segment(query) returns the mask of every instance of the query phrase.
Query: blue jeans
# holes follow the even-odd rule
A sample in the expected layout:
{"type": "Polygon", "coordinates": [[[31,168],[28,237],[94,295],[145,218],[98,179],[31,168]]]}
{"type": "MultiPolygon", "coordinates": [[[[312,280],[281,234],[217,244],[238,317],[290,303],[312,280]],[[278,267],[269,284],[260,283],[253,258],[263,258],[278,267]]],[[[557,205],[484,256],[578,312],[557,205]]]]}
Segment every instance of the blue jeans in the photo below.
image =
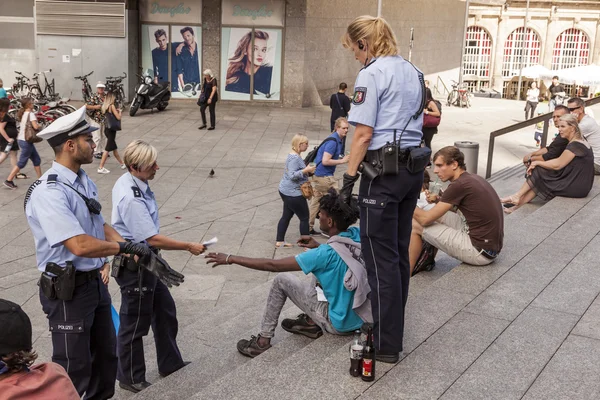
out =
{"type": "Polygon", "coordinates": [[[34,144],[22,140],[18,140],[18,143],[21,150],[18,162],[17,163],[18,168],[21,169],[25,167],[30,158],[35,168],[41,165],[41,159],[34,144]]]}

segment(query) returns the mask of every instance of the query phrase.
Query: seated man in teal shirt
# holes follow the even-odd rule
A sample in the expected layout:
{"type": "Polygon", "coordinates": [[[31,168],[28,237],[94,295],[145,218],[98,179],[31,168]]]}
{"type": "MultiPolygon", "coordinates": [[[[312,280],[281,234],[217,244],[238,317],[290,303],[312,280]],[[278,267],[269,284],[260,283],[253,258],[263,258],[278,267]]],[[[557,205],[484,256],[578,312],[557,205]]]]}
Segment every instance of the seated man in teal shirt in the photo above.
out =
{"type": "Polygon", "coordinates": [[[321,245],[309,236],[302,236],[298,244],[311,249],[296,256],[278,260],[250,258],[219,253],[211,253],[207,255],[208,263],[213,265],[236,264],[249,268],[263,271],[282,272],[275,277],[268,298],[260,333],[249,340],[243,339],[236,344],[239,352],[247,356],[254,357],[269,349],[281,311],[288,297],[303,313],[295,319],[284,319],[281,324],[283,329],[315,339],[321,336],[324,330],[332,334],[345,334],[360,328],[364,322],[372,322],[370,303],[367,296],[370,291],[360,249],[360,236],[358,227],[349,227],[358,220],[358,208],[347,206],[333,188],[320,202],[320,229],[331,237],[326,244],[321,245]],[[307,274],[312,273],[314,277],[311,281],[302,281],[294,274],[287,271],[301,271],[307,274]],[[318,301],[315,281],[320,283],[327,301],[318,301]]]}

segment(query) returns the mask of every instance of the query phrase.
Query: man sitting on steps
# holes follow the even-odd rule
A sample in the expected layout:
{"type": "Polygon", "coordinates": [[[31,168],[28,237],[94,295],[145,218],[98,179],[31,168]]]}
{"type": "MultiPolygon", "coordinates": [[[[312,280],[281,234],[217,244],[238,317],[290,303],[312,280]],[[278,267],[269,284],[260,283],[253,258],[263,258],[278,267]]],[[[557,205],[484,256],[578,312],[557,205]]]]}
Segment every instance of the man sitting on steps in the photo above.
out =
{"type": "Polygon", "coordinates": [[[303,313],[295,319],[284,319],[281,324],[282,328],[289,332],[303,335],[315,339],[321,336],[324,330],[332,334],[345,334],[360,328],[364,322],[372,323],[371,304],[367,296],[370,291],[361,250],[359,228],[349,226],[358,220],[358,208],[348,206],[338,195],[334,188],[320,200],[320,229],[331,237],[326,244],[321,245],[309,236],[301,236],[298,245],[310,249],[298,255],[278,260],[250,258],[219,253],[211,253],[207,255],[208,263],[214,265],[237,264],[251,269],[274,272],[282,272],[275,277],[267,301],[260,332],[257,336],[252,336],[250,340],[242,339],[237,344],[238,351],[246,356],[254,357],[269,349],[280,314],[288,297],[303,313]],[[300,280],[297,275],[287,271],[302,271],[306,274],[313,273],[313,278],[310,282],[300,280]],[[316,288],[317,280],[322,289],[327,301],[319,301],[316,288]]]}
{"type": "Polygon", "coordinates": [[[487,181],[475,174],[467,173],[464,161],[464,154],[455,146],[448,146],[439,150],[434,156],[434,173],[444,182],[452,182],[439,199],[436,195],[428,195],[428,202],[437,203],[432,209],[426,211],[417,207],[414,212],[412,230],[409,248],[411,275],[424,270],[431,270],[437,248],[467,264],[480,266],[492,263],[501,250],[503,243],[503,210],[498,195],[487,181]],[[454,207],[459,212],[453,212],[454,207]]]}
{"type": "MultiPolygon", "coordinates": [[[[532,161],[546,161],[558,158],[566,148],[568,144],[568,140],[557,135],[548,146],[527,154],[523,158],[523,162],[527,168],[532,161]]],[[[558,129],[558,122],[561,116],[569,113],[569,109],[563,105],[557,105],[554,110],[552,116],[554,126],[558,129]]]]}

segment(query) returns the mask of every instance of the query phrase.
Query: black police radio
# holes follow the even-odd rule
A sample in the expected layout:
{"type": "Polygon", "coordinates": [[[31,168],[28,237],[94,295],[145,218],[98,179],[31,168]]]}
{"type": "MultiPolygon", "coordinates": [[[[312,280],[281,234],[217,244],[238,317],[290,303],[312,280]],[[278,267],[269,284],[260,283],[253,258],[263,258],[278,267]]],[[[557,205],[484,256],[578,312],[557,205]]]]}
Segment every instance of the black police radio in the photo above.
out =
{"type": "Polygon", "coordinates": [[[98,215],[101,213],[102,207],[100,203],[96,199],[87,197],[75,188],[69,184],[64,182],[58,181],[58,176],[55,174],[50,174],[47,178],[47,183],[60,183],[70,188],[76,192],[84,201],[88,210],[92,214],[98,215]]]}

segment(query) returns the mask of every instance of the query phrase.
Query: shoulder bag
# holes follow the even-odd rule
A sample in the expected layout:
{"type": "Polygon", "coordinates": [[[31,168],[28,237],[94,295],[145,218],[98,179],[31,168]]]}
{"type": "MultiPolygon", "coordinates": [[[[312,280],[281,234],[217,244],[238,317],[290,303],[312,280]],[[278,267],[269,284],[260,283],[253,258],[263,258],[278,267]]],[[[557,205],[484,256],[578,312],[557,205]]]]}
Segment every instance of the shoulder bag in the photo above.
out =
{"type": "Polygon", "coordinates": [[[121,121],[117,119],[115,115],[111,112],[109,110],[106,114],[105,125],[108,130],[117,131],[121,131],[121,121]]]}
{"type": "Polygon", "coordinates": [[[41,142],[43,139],[37,136],[37,131],[33,126],[30,119],[31,116],[29,112],[26,119],[25,132],[25,139],[28,143],[32,144],[41,142]]]}
{"type": "MultiPolygon", "coordinates": [[[[300,185],[300,189],[303,197],[308,200],[309,200],[313,197],[314,193],[313,188],[311,182],[307,181],[308,182],[305,182],[300,185]]],[[[288,174],[287,161],[284,173],[287,175],[288,174]]]]}

